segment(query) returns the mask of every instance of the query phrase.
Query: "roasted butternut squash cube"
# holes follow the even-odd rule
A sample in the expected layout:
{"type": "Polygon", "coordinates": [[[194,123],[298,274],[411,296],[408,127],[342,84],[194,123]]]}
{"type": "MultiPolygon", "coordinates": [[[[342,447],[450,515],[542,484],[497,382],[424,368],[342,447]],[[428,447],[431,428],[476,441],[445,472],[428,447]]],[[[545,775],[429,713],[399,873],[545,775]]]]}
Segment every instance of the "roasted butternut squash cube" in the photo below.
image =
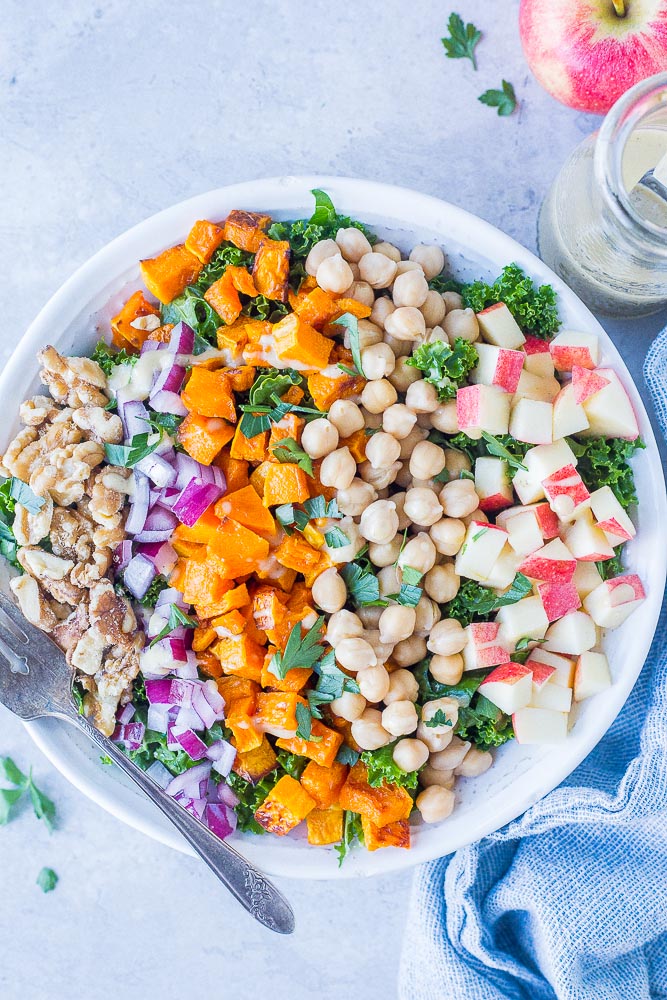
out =
{"type": "Polygon", "coordinates": [[[227,493],[217,502],[214,509],[219,518],[228,517],[241,524],[260,535],[271,537],[276,533],[276,525],[274,519],[262,502],[252,485],[248,485],[237,491],[227,493]]]}
{"type": "Polygon", "coordinates": [[[319,562],[321,558],[320,552],[309,544],[305,539],[294,533],[293,535],[285,537],[274,553],[277,560],[282,565],[302,573],[315,567],[319,562]]]}
{"type": "Polygon", "coordinates": [[[254,715],[257,703],[257,696],[260,690],[259,684],[246,678],[235,675],[219,676],[216,681],[218,689],[225,702],[225,712],[231,714],[234,710],[235,703],[251,701],[252,709],[248,714],[254,715]]]}
{"type": "Polygon", "coordinates": [[[152,259],[148,259],[140,261],[140,268],[145,285],[152,294],[163,303],[168,303],[181,294],[188,285],[193,283],[198,278],[202,268],[202,262],[182,244],[167,249],[152,259]]]}
{"type": "Polygon", "coordinates": [[[245,629],[246,625],[246,621],[243,615],[237,610],[233,610],[216,617],[216,634],[222,637],[240,635],[245,629]]]}
{"type": "Polygon", "coordinates": [[[259,683],[264,657],[264,649],[243,632],[239,635],[219,639],[212,648],[212,652],[219,658],[224,673],[237,675],[259,683]]]}
{"type": "Polygon", "coordinates": [[[247,365],[240,365],[242,366],[226,367],[223,370],[225,375],[230,379],[231,387],[234,392],[244,392],[250,389],[255,379],[256,372],[253,366],[247,365]]]}
{"type": "Polygon", "coordinates": [[[261,242],[265,237],[265,231],[271,223],[271,217],[265,214],[235,210],[229,213],[223,226],[224,239],[239,248],[251,253],[256,253],[261,242]]]}
{"type": "Polygon", "coordinates": [[[117,315],[112,318],[111,323],[114,344],[120,348],[129,346],[138,351],[146,340],[153,337],[154,331],[142,330],[131,325],[137,319],[150,315],[159,316],[159,309],[154,305],[146,300],[142,292],[137,290],[127,301],[117,315]]]}
{"type": "Polygon", "coordinates": [[[257,709],[255,719],[258,727],[272,735],[280,736],[293,734],[297,729],[296,708],[299,702],[306,704],[305,700],[294,693],[286,692],[261,692],[258,696],[257,709]]]}
{"type": "Polygon", "coordinates": [[[264,489],[263,502],[266,507],[291,503],[299,503],[309,498],[310,494],[307,475],[301,468],[292,463],[270,463],[264,483],[264,489]]]}
{"type": "Polygon", "coordinates": [[[237,419],[236,405],[229,378],[223,371],[212,371],[200,366],[193,366],[188,381],[181,394],[182,401],[189,410],[206,417],[222,418],[235,425],[237,419]]]}
{"type": "Polygon", "coordinates": [[[201,626],[194,629],[192,641],[192,649],[196,652],[202,652],[208,648],[217,638],[217,634],[214,628],[207,626],[201,626]]]}
{"type": "Polygon", "coordinates": [[[271,428],[268,448],[269,452],[269,460],[274,461],[279,461],[273,454],[273,449],[281,444],[286,438],[290,438],[298,443],[300,440],[301,434],[305,421],[293,413],[288,413],[277,423],[272,424],[271,428]]]}
{"type": "Polygon", "coordinates": [[[245,317],[241,316],[232,324],[228,324],[221,326],[217,329],[216,336],[218,349],[227,351],[228,353],[226,360],[228,364],[229,362],[240,363],[243,359],[243,351],[248,342],[247,325],[245,317]]]}
{"type": "Polygon", "coordinates": [[[217,573],[214,566],[207,560],[200,560],[189,558],[187,562],[185,572],[183,593],[184,601],[188,604],[206,606],[214,604],[220,600],[231,587],[230,583],[217,573]]]}
{"type": "Polygon", "coordinates": [[[362,816],[361,820],[365,846],[367,850],[372,851],[385,847],[395,847],[409,849],[411,845],[410,836],[410,825],[407,819],[400,820],[378,827],[366,816],[362,816]]]}
{"type": "Polygon", "coordinates": [[[224,231],[222,226],[206,220],[198,220],[194,224],[185,242],[186,249],[193,254],[204,264],[210,261],[215,251],[224,240],[224,231]]]}
{"type": "Polygon", "coordinates": [[[256,821],[269,832],[282,836],[294,829],[315,807],[315,803],[299,783],[289,775],[284,775],[276,784],[254,814],[256,821]]]}
{"type": "Polygon", "coordinates": [[[288,241],[280,241],[264,238],[259,244],[256,254],[252,274],[258,293],[264,295],[269,299],[285,303],[288,301],[290,256],[290,245],[288,241]]]}
{"type": "Polygon", "coordinates": [[[231,458],[245,460],[252,462],[259,462],[263,461],[266,455],[268,436],[268,431],[263,431],[258,434],[251,437],[246,437],[242,430],[239,422],[231,446],[231,458]]]}
{"type": "MultiPolygon", "coordinates": [[[[217,657],[208,649],[198,651],[197,661],[199,670],[208,677],[216,680],[222,676],[222,667],[217,657]]],[[[218,637],[214,635],[213,641],[218,637]]]]}
{"type": "Polygon", "coordinates": [[[218,609],[216,615],[212,617],[211,626],[216,627],[218,623],[218,616],[222,616],[235,609],[242,608],[250,603],[250,597],[245,583],[244,583],[228,591],[217,605],[218,609]]]}
{"type": "Polygon", "coordinates": [[[231,741],[239,753],[247,753],[261,746],[264,736],[257,728],[254,719],[246,713],[241,711],[233,711],[225,717],[225,725],[232,731],[233,737],[231,741]]]}
{"type": "Polygon", "coordinates": [[[193,525],[189,526],[182,524],[178,524],[173,532],[172,541],[186,541],[206,545],[213,539],[220,525],[220,520],[215,513],[213,508],[209,507],[193,525]]]}
{"type": "Polygon", "coordinates": [[[292,305],[293,311],[305,322],[314,327],[319,328],[332,319],[336,314],[340,314],[340,309],[334,297],[319,287],[317,287],[311,291],[297,294],[292,305]]]}
{"type": "Polygon", "coordinates": [[[350,375],[341,371],[339,376],[331,377],[318,372],[308,376],[308,388],[316,406],[319,410],[328,411],[335,400],[340,399],[348,399],[358,396],[363,391],[366,381],[363,377],[350,375]]]}
{"type": "Polygon", "coordinates": [[[333,340],[324,336],[313,327],[303,321],[294,313],[290,313],[273,326],[273,336],[276,353],[281,360],[298,362],[304,371],[316,372],[326,367],[334,344],[333,340]]]}
{"type": "Polygon", "coordinates": [[[325,725],[317,719],[313,719],[311,727],[311,736],[315,739],[305,740],[295,735],[290,738],[278,738],[276,745],[291,753],[295,753],[315,761],[324,767],[332,767],[343,739],[341,734],[325,725]]]}
{"type": "Polygon", "coordinates": [[[221,450],[233,437],[236,427],[222,419],[206,417],[190,411],[177,430],[177,439],[188,454],[203,465],[210,465],[221,450]]]}
{"type": "Polygon", "coordinates": [[[413,807],[413,800],[405,789],[397,786],[384,784],[375,788],[368,784],[366,766],[359,760],[351,769],[340,792],[340,804],[343,809],[359,813],[368,818],[379,827],[408,818],[413,807]]]}
{"type": "Polygon", "coordinates": [[[347,447],[358,465],[365,461],[366,457],[366,447],[367,443],[370,439],[366,433],[364,427],[360,430],[355,432],[349,437],[340,441],[340,447],[347,447]]]}
{"type": "Polygon", "coordinates": [[[338,318],[346,314],[350,314],[359,319],[364,319],[370,316],[372,308],[362,303],[355,299],[347,297],[341,297],[336,300],[337,310],[332,321],[334,324],[338,318]]]}
{"type": "Polygon", "coordinates": [[[279,678],[269,670],[269,665],[273,656],[277,650],[275,646],[270,646],[267,652],[262,670],[261,681],[262,686],[266,691],[300,693],[314,672],[309,668],[293,668],[287,672],[284,678],[279,678]]]}
{"type": "Polygon", "coordinates": [[[264,735],[260,745],[249,751],[238,753],[232,766],[233,771],[252,784],[256,784],[276,767],[277,757],[266,737],[264,735]]]}
{"type": "Polygon", "coordinates": [[[303,786],[315,801],[320,809],[325,809],[338,803],[340,792],[348,774],[348,767],[335,760],[329,767],[325,767],[315,761],[311,760],[304,770],[300,780],[303,786]]]}
{"type": "Polygon", "coordinates": [[[229,447],[225,447],[212,463],[224,472],[228,492],[234,492],[248,485],[248,461],[232,458],[229,447]]]}
{"type": "Polygon", "coordinates": [[[256,565],[267,557],[269,552],[269,543],[253,531],[230,518],[225,517],[220,520],[220,524],[214,537],[209,540],[209,553],[214,556],[215,568],[225,579],[234,579],[252,571],[256,565]]]}
{"type": "Polygon", "coordinates": [[[339,842],[343,836],[344,812],[340,807],[334,806],[324,809],[316,808],[311,811],[306,818],[308,834],[308,843],[314,846],[322,846],[339,842]]]}

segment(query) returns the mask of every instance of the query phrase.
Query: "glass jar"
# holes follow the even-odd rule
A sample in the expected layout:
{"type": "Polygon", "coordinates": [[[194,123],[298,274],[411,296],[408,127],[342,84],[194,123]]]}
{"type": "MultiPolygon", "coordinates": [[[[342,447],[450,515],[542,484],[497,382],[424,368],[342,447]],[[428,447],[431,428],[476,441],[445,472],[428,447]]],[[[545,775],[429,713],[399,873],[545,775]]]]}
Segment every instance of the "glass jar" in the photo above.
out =
{"type": "Polygon", "coordinates": [[[656,174],[667,186],[667,72],[640,82],[620,98],[607,115],[599,131],[584,141],[565,163],[543,203],[538,223],[538,244],[541,257],[593,310],[617,316],[637,316],[655,312],[667,303],[667,202],[660,184],[637,183],[657,166],[656,174]]]}

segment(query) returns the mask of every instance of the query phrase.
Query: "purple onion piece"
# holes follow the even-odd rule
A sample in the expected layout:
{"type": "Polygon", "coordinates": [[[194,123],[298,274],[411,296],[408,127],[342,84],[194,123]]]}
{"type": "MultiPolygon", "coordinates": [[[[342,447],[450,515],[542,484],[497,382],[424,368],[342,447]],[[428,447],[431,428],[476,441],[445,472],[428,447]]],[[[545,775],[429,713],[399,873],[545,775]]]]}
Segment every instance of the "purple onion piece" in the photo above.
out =
{"type": "Polygon", "coordinates": [[[200,760],[207,756],[208,747],[193,730],[187,729],[182,731],[173,729],[171,735],[192,760],[200,760]]]}
{"type": "Polygon", "coordinates": [[[132,558],[128,564],[123,574],[123,582],[128,591],[138,600],[144,596],[156,575],[156,571],[153,562],[144,555],[139,553],[132,558]]]}
{"type": "Polygon", "coordinates": [[[190,481],[176,501],[172,509],[182,523],[188,526],[193,526],[206,510],[223,495],[224,490],[213,483],[204,483],[199,477],[190,481]]]}
{"type": "Polygon", "coordinates": [[[193,329],[187,324],[182,321],[175,325],[171,333],[167,348],[170,353],[179,354],[192,354],[194,347],[195,335],[193,329]]]}
{"type": "Polygon", "coordinates": [[[202,780],[208,780],[210,775],[211,767],[210,763],[203,763],[187,770],[180,775],[173,778],[166,790],[170,796],[176,797],[178,793],[183,793],[192,798],[199,798],[199,785],[202,780]]]}
{"type": "Polygon", "coordinates": [[[119,725],[128,725],[131,721],[135,714],[136,710],[132,703],[128,703],[128,704],[119,709],[116,716],[117,721],[119,725]]]}
{"type": "Polygon", "coordinates": [[[128,565],[132,557],[132,540],[126,539],[117,546],[114,552],[113,562],[116,572],[122,572],[128,565]]]}
{"type": "Polygon", "coordinates": [[[213,769],[225,777],[229,775],[236,756],[236,749],[224,739],[210,745],[207,749],[207,756],[213,763],[213,769]]]}
{"type": "Polygon", "coordinates": [[[185,406],[182,402],[178,392],[161,389],[152,393],[150,399],[152,408],[157,412],[162,413],[169,413],[181,416],[186,416],[188,412],[185,406]]]}
{"type": "Polygon", "coordinates": [[[150,495],[149,480],[143,473],[134,469],[134,492],[130,499],[130,511],[126,522],[125,529],[128,534],[133,535],[139,532],[143,529],[149,510],[150,495]]]}
{"type": "MultiPolygon", "coordinates": [[[[154,451],[140,460],[134,467],[144,474],[160,489],[173,485],[176,481],[176,471],[169,461],[154,451]]],[[[153,503],[157,498],[155,496],[153,503]]]]}
{"type": "Polygon", "coordinates": [[[146,339],[142,345],[140,351],[140,355],[144,355],[153,351],[159,350],[164,348],[164,344],[158,340],[146,339]]]}
{"type": "Polygon", "coordinates": [[[211,803],[209,802],[205,808],[204,819],[209,829],[221,839],[224,839],[233,833],[236,827],[236,815],[223,803],[211,803]]]}

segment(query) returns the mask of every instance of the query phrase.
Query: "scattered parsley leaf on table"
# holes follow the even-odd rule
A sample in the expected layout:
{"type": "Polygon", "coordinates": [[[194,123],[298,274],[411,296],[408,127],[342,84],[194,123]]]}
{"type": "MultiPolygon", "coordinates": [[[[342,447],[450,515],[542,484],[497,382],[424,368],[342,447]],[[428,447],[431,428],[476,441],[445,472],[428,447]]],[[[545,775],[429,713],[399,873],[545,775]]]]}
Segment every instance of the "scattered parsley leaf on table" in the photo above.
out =
{"type": "Polygon", "coordinates": [[[54,890],[59,880],[58,875],[52,869],[44,867],[39,873],[36,883],[42,890],[45,894],[54,890]]]}
{"type": "Polygon", "coordinates": [[[472,23],[465,24],[458,13],[452,12],[449,17],[448,24],[449,37],[442,38],[441,40],[446,52],[446,56],[453,59],[462,58],[470,59],[474,69],[478,70],[474,50],[483,35],[472,23]]]}
{"type": "Polygon", "coordinates": [[[490,89],[485,92],[477,99],[482,103],[488,106],[497,108],[498,115],[505,117],[511,115],[516,108],[517,102],[515,92],[512,84],[505,80],[502,80],[502,89],[490,89]]]}
{"type": "Polygon", "coordinates": [[[0,774],[15,787],[11,789],[0,789],[0,825],[5,825],[9,821],[12,806],[19,802],[26,794],[30,797],[36,818],[43,820],[49,832],[53,831],[56,811],[54,803],[35,785],[32,776],[32,770],[25,776],[10,757],[0,757],[0,774]]]}

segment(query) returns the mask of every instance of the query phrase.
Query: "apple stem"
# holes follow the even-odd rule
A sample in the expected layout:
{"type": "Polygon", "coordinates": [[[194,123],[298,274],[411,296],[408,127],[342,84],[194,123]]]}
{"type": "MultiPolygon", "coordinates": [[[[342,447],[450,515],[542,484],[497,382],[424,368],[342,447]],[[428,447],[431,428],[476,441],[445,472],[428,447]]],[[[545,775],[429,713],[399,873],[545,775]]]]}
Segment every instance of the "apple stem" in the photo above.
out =
{"type": "Polygon", "coordinates": [[[616,15],[621,18],[625,17],[627,12],[626,5],[626,0],[612,0],[613,5],[616,15]]]}

